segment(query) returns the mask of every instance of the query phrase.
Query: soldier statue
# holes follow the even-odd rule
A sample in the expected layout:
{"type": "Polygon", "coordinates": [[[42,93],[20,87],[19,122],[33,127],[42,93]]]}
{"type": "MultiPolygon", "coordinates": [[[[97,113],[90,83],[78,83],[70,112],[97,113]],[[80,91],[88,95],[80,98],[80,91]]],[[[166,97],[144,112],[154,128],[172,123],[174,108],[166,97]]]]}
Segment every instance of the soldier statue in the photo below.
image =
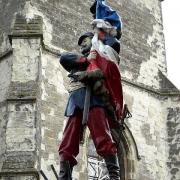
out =
{"type": "Polygon", "coordinates": [[[79,144],[83,137],[83,132],[86,125],[89,128],[91,136],[96,148],[97,153],[104,158],[109,174],[110,180],[120,180],[120,168],[117,153],[116,145],[111,134],[111,129],[119,127],[120,121],[124,118],[123,107],[123,97],[121,81],[121,76],[118,68],[120,47],[119,39],[121,35],[121,28],[122,24],[120,18],[115,11],[114,11],[102,0],[96,0],[90,9],[90,10],[95,18],[92,23],[93,28],[93,32],[86,32],[79,38],[78,42],[82,55],[68,52],[61,54],[60,63],[69,73],[70,82],[69,97],[65,112],[65,116],[68,117],[62,140],[59,147],[60,165],[59,180],[71,180],[73,168],[77,163],[76,158],[79,152],[79,144]]]}

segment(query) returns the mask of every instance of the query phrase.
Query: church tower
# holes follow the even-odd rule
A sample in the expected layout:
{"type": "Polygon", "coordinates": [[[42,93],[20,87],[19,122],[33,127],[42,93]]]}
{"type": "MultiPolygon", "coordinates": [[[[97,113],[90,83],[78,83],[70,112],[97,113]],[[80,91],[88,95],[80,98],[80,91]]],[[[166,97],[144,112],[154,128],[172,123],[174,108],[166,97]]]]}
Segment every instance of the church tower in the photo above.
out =
{"type": "MultiPolygon", "coordinates": [[[[61,140],[65,122],[64,111],[68,96],[67,87],[68,83],[67,72],[60,66],[59,61],[60,54],[65,51],[78,51],[77,42],[79,36],[83,33],[91,30],[90,23],[92,19],[89,9],[94,0],[50,0],[0,0],[0,122],[0,179],[5,180],[9,179],[16,180],[38,180],[43,178],[40,174],[41,169],[50,180],[56,179],[50,165],[53,164],[57,172],[59,167],[58,146],[61,140]]],[[[125,121],[126,125],[120,140],[118,152],[121,169],[121,180],[176,180],[180,179],[179,141],[180,137],[180,92],[167,78],[167,74],[161,5],[161,0],[107,0],[107,3],[121,15],[123,23],[121,46],[121,61],[119,66],[122,78],[124,97],[133,117],[125,121]]],[[[95,152],[91,139],[87,133],[85,143],[81,146],[78,158],[79,162],[73,174],[74,179],[82,180],[99,178],[106,175],[103,161],[95,152]]]]}

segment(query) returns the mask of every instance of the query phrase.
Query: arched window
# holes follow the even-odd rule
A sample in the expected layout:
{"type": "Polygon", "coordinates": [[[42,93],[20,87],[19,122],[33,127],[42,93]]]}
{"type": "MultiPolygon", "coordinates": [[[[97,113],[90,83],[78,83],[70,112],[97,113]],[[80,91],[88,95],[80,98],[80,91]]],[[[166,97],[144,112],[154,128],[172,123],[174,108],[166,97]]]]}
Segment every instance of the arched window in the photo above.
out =
{"type": "MultiPolygon", "coordinates": [[[[121,180],[133,180],[135,179],[136,165],[135,165],[138,160],[140,160],[138,153],[137,145],[136,144],[133,136],[130,130],[126,124],[125,125],[125,130],[121,131],[121,133],[115,130],[111,130],[114,137],[118,142],[117,148],[120,167],[121,173],[120,171],[121,176],[121,180]]],[[[88,159],[88,179],[91,180],[107,180],[108,178],[108,172],[103,158],[98,155],[94,146],[94,144],[90,136],[89,135],[88,144],[88,149],[87,153],[88,159]]]]}

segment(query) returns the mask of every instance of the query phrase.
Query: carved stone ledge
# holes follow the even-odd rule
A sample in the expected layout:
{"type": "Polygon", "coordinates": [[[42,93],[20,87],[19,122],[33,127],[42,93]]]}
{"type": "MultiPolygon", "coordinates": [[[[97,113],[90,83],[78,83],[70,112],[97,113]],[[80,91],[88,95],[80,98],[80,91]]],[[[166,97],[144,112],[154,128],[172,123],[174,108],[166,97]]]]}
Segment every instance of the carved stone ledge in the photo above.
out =
{"type": "Polygon", "coordinates": [[[10,42],[12,42],[12,38],[22,37],[24,38],[37,37],[41,37],[39,38],[43,39],[43,22],[42,17],[38,16],[36,16],[32,19],[25,19],[27,18],[21,15],[16,15],[16,18],[14,23],[12,27],[12,31],[10,35],[9,36],[10,42]]]}

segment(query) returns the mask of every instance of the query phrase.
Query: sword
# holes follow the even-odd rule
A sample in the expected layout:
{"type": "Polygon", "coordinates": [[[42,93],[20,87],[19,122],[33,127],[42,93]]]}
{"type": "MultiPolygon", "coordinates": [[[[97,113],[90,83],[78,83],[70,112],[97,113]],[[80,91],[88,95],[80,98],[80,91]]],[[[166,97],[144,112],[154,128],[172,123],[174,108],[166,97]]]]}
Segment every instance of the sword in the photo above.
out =
{"type": "Polygon", "coordinates": [[[90,106],[91,89],[90,85],[88,85],[87,84],[86,89],[85,99],[83,112],[82,125],[82,136],[80,140],[80,144],[81,142],[83,145],[85,137],[83,136],[85,136],[85,132],[88,121],[88,118],[90,106]]]}
{"type": "Polygon", "coordinates": [[[85,126],[87,125],[89,112],[90,104],[91,90],[91,89],[90,85],[87,85],[86,88],[85,100],[84,105],[83,116],[82,121],[82,125],[85,126]]]}

